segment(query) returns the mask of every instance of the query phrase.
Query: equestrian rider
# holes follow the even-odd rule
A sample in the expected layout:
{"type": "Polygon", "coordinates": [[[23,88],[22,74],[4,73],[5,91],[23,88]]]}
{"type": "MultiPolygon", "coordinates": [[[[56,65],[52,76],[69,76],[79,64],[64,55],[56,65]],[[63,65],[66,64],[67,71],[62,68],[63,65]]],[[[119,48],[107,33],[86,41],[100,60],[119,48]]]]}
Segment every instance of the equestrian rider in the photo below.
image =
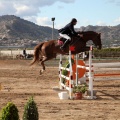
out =
{"type": "Polygon", "coordinates": [[[58,30],[60,36],[66,39],[66,40],[62,46],[60,47],[62,51],[63,50],[64,50],[67,45],[71,42],[71,37],[74,36],[78,36],[78,34],[76,31],[75,33],[74,26],[75,25],[77,24],[77,20],[74,18],[73,18],[70,23],[69,23],[63,28],[58,30]]]}
{"type": "Polygon", "coordinates": [[[26,51],[26,47],[23,51],[23,54],[26,60],[27,55],[26,51]]]}

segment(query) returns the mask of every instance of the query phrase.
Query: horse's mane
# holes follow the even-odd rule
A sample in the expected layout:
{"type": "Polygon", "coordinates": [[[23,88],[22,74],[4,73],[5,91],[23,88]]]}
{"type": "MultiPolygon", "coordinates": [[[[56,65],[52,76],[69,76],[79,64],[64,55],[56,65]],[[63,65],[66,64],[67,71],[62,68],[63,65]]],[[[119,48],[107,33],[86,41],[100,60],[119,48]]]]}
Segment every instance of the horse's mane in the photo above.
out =
{"type": "Polygon", "coordinates": [[[82,34],[99,34],[97,32],[93,31],[80,31],[77,33],[82,34]]]}

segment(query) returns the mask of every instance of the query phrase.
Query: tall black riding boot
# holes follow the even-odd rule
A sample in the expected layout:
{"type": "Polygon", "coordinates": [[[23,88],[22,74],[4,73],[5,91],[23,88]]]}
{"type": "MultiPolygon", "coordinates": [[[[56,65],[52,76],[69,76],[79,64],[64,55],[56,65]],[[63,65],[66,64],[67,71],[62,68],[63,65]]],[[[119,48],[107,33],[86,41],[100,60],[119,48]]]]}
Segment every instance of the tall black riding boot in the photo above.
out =
{"type": "Polygon", "coordinates": [[[70,42],[70,40],[68,38],[60,48],[62,50],[64,50],[66,48],[67,44],[71,43],[70,42]]]}

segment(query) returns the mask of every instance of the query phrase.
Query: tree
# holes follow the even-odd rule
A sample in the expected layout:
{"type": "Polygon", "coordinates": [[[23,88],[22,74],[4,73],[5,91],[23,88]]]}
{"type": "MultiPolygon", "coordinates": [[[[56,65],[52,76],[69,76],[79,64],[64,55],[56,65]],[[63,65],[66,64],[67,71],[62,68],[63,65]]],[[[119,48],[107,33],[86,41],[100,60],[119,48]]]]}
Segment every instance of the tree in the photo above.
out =
{"type": "Polygon", "coordinates": [[[36,104],[33,99],[33,97],[30,97],[29,100],[25,106],[24,110],[23,119],[24,120],[38,120],[39,118],[39,116],[36,104]]]}
{"type": "Polygon", "coordinates": [[[16,106],[11,102],[9,102],[2,110],[2,117],[1,115],[2,120],[19,120],[18,110],[16,106]]]}

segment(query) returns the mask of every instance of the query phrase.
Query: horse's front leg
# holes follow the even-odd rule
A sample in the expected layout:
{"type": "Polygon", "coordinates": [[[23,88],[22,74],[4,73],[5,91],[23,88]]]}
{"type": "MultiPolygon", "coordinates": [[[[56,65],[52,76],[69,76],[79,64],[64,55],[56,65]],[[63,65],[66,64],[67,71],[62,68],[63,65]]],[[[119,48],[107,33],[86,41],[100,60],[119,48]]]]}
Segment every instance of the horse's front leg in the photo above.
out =
{"type": "MultiPolygon", "coordinates": [[[[84,61],[87,61],[89,58],[89,53],[90,47],[86,47],[84,50],[86,55],[85,54],[84,61]],[[86,51],[87,51],[87,52],[86,53],[86,51]]],[[[93,52],[93,51],[92,50],[92,52],[93,52]]]]}
{"type": "Polygon", "coordinates": [[[87,46],[82,50],[85,51],[89,51],[91,49],[89,48],[91,47],[87,46]]]}

